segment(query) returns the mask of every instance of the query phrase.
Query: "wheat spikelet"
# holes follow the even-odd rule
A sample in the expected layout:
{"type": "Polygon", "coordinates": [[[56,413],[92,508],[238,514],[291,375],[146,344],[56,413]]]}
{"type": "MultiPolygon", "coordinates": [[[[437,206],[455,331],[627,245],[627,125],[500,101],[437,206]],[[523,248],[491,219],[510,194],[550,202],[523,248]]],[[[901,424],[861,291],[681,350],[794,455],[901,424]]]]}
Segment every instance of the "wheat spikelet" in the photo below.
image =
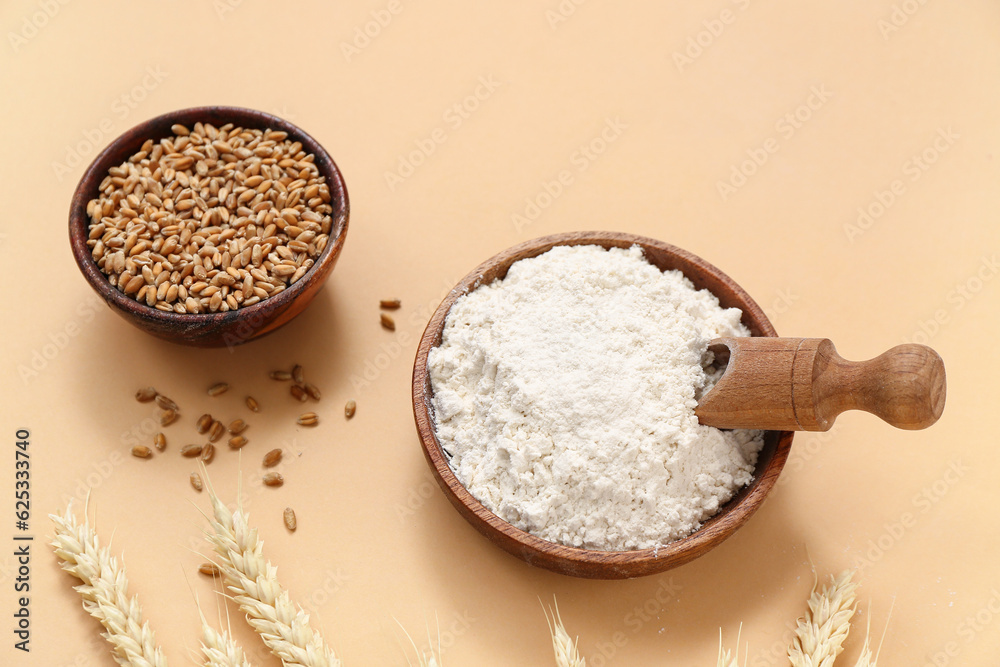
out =
{"type": "Polygon", "coordinates": [[[79,524],[69,505],[63,516],[49,515],[56,527],[54,538],[51,543],[63,569],[84,583],[75,587],[83,599],[83,607],[91,615],[98,619],[107,631],[101,634],[111,643],[113,658],[124,667],[166,667],[166,661],[147,622],[143,621],[140,607],[135,597],[128,598],[128,581],[124,569],[110,553],[107,548],[100,545],[98,537],[86,519],[79,524]]]}
{"type": "Polygon", "coordinates": [[[552,609],[547,610],[543,608],[551,636],[555,657],[556,667],[586,667],[586,661],[579,654],[576,640],[571,640],[562,623],[557,604],[554,600],[552,609]]]}
{"type": "Polygon", "coordinates": [[[846,570],[836,576],[831,576],[830,584],[817,592],[815,583],[808,604],[806,615],[798,621],[792,645],[787,651],[792,667],[832,667],[835,659],[843,650],[842,645],[850,630],[850,621],[854,614],[857,584],[853,580],[854,570],[846,570]]]}
{"type": "MultiPolygon", "coordinates": [[[[213,530],[206,535],[219,557],[217,564],[220,568],[233,598],[247,616],[248,623],[256,630],[273,654],[279,657],[286,667],[338,667],[342,665],[331,649],[326,647],[321,636],[309,626],[309,615],[292,602],[287,592],[277,580],[277,569],[262,556],[262,543],[256,530],[249,527],[246,516],[239,507],[231,512],[218,498],[209,481],[208,488],[214,514],[209,519],[213,530]]],[[[202,476],[207,479],[207,473],[203,470],[202,476]]]]}

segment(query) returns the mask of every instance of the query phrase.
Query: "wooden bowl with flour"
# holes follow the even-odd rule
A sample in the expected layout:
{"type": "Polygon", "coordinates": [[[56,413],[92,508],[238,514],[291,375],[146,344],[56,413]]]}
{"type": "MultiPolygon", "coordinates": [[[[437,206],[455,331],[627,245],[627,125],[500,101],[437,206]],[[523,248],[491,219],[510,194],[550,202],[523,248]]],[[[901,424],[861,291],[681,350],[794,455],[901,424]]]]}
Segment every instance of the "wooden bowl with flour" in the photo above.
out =
{"type": "Polygon", "coordinates": [[[466,276],[446,297],[430,319],[418,347],[412,379],[412,396],[415,421],[425,455],[436,479],[450,501],[467,521],[494,544],[528,563],[571,576],[600,579],[623,579],[658,573],[691,561],[719,544],[747,522],[773,487],[789,453],[793,434],[789,431],[767,431],[757,459],[752,481],[741,489],[694,533],[656,548],[627,551],[603,551],[566,546],[540,538],[512,525],[482,505],[458,479],[436,435],[428,357],[431,350],[440,345],[447,315],[456,300],[480,286],[505,277],[513,262],[539,255],[558,245],[598,245],[606,248],[640,246],[648,262],[661,270],[679,270],[699,289],[706,289],[715,295],[723,308],[740,308],[743,322],[753,336],[777,336],[776,332],[761,309],[743,289],[715,267],[689,252],[653,239],[617,232],[573,232],[539,238],[514,246],[483,263],[466,276]]]}

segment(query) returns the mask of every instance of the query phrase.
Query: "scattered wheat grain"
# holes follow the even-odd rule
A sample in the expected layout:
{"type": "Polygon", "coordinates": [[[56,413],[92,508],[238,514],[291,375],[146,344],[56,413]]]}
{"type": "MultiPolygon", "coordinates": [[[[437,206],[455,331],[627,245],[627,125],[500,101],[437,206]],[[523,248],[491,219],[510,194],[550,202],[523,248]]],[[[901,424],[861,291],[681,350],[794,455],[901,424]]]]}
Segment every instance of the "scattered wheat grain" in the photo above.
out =
{"type": "Polygon", "coordinates": [[[194,444],[188,444],[181,448],[181,452],[182,456],[186,457],[191,458],[197,457],[201,455],[204,448],[204,445],[194,444]]]}
{"type": "Polygon", "coordinates": [[[266,468],[274,467],[281,461],[283,452],[279,447],[266,453],[263,459],[263,466],[266,468]]]}
{"type": "Polygon", "coordinates": [[[260,410],[259,404],[257,400],[251,396],[247,396],[245,400],[246,405],[248,409],[257,414],[260,410]]]}
{"type": "Polygon", "coordinates": [[[294,532],[297,528],[297,518],[294,510],[290,507],[286,507],[283,513],[283,520],[286,527],[289,531],[294,532]]]}
{"type": "Polygon", "coordinates": [[[209,413],[205,413],[198,419],[196,424],[198,433],[203,434],[207,433],[211,427],[213,423],[213,417],[209,413]]]}
{"type": "Polygon", "coordinates": [[[302,426],[313,426],[318,424],[318,415],[313,412],[308,412],[300,415],[297,419],[297,423],[302,426]]]}
{"type": "Polygon", "coordinates": [[[280,473],[274,472],[268,472],[263,477],[263,483],[267,486],[274,487],[278,487],[282,486],[284,482],[284,478],[280,473]]]}
{"type": "Polygon", "coordinates": [[[215,577],[219,577],[222,573],[219,567],[213,563],[207,562],[200,565],[198,569],[199,573],[208,576],[215,577]]]}
{"type": "Polygon", "coordinates": [[[347,402],[345,406],[345,418],[350,419],[355,415],[357,406],[356,405],[356,401],[352,399],[347,402]]]}
{"type": "Polygon", "coordinates": [[[158,394],[155,396],[155,400],[158,406],[164,410],[171,410],[176,412],[179,411],[179,407],[174,401],[167,397],[161,394],[158,394]]]}
{"type": "Polygon", "coordinates": [[[161,452],[165,450],[167,443],[165,435],[161,432],[159,432],[154,435],[153,442],[155,449],[161,452]]]}
{"type": "Polygon", "coordinates": [[[401,304],[401,299],[391,299],[387,300],[380,300],[380,308],[390,310],[394,310],[400,308],[401,304]]]}
{"type": "Polygon", "coordinates": [[[380,318],[381,326],[386,329],[390,331],[395,331],[395,321],[391,316],[386,313],[381,313],[380,318]]]}
{"type": "Polygon", "coordinates": [[[237,435],[243,432],[247,429],[248,425],[243,419],[236,419],[228,425],[228,430],[230,434],[237,435]]]}
{"type": "Polygon", "coordinates": [[[227,383],[223,382],[219,382],[209,387],[208,391],[208,395],[213,397],[218,396],[228,391],[229,387],[227,383]]]}
{"type": "Polygon", "coordinates": [[[239,449],[245,446],[248,442],[247,438],[241,435],[237,435],[229,439],[228,443],[230,448],[235,449],[239,449]]]}
{"type": "Polygon", "coordinates": [[[192,472],[190,475],[190,484],[196,491],[201,492],[203,488],[203,484],[202,480],[200,476],[197,472],[192,472]]]}
{"type": "Polygon", "coordinates": [[[152,457],[152,452],[149,447],[142,445],[134,445],[131,449],[131,454],[136,457],[145,459],[152,457]]]}
{"type": "Polygon", "coordinates": [[[156,399],[157,395],[157,391],[152,387],[146,387],[138,390],[135,395],[136,400],[143,403],[150,402],[156,399]]]}

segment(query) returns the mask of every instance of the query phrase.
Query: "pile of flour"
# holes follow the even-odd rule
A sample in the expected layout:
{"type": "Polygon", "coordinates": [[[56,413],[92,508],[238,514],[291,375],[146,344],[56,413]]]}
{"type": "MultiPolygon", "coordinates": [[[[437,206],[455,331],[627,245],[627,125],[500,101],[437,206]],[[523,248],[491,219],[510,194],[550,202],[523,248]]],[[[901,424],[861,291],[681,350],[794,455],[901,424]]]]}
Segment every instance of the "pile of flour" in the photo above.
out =
{"type": "Polygon", "coordinates": [[[694,411],[698,399],[717,379],[705,370],[712,361],[706,344],[717,336],[749,336],[738,309],[722,309],[712,293],[696,290],[679,271],[663,272],[645,261],[640,247],[606,250],[598,246],[558,246],[544,254],[514,263],[505,279],[481,287],[457,300],[449,311],[440,346],[430,351],[429,360],[437,436],[459,480],[483,505],[512,524],[541,538],[571,546],[604,550],[632,550],[662,545],[692,533],[750,480],[763,437],[760,431],[725,431],[699,424],[694,411]]]}

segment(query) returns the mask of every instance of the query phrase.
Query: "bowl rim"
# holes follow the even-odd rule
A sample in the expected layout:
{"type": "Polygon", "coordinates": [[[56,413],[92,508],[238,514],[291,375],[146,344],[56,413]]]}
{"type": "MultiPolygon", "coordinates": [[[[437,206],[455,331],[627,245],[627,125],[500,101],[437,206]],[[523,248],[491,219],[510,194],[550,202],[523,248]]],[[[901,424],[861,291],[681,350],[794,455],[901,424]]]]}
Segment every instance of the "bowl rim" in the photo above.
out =
{"type": "MultiPolygon", "coordinates": [[[[74,191],[69,212],[69,233],[72,252],[78,267],[93,289],[111,306],[120,312],[138,317],[154,326],[175,326],[182,322],[188,330],[249,320],[264,322],[287,309],[310,285],[309,277],[327,273],[336,261],[345,241],[349,223],[350,205],[345,181],[339,168],[326,150],[315,138],[293,123],[270,113],[236,106],[207,105],[169,111],[141,122],[119,135],[97,155],[82,175],[74,191]],[[110,283],[97,264],[88,245],[90,219],[86,211],[89,201],[96,197],[99,186],[111,167],[120,164],[136,153],[147,139],[159,140],[174,133],[169,128],[176,123],[192,125],[197,119],[219,127],[231,122],[238,127],[286,131],[290,139],[301,142],[306,153],[312,153],[320,173],[329,187],[332,207],[330,241],[301,279],[278,294],[254,304],[225,312],[207,313],[181,313],[162,311],[129,297],[110,283]]],[[[261,330],[256,335],[268,332],[261,330]]]]}
{"type": "MultiPolygon", "coordinates": [[[[702,270],[744,304],[742,320],[751,330],[752,335],[777,336],[776,332],[761,308],[735,281],[700,257],[680,248],[652,238],[621,232],[584,231],[562,233],[531,239],[500,252],[470,271],[446,296],[431,317],[421,337],[416,354],[412,379],[412,397],[415,422],[425,457],[439,485],[462,516],[481,533],[503,549],[529,563],[564,574],[588,578],[617,579],[655,574],[690,561],[722,542],[745,524],[774,486],[790,450],[793,432],[765,432],[765,445],[759,456],[769,455],[762,465],[759,457],[752,482],[740,489],[729,502],[695,532],[681,539],[654,548],[625,551],[603,551],[568,546],[546,540],[515,527],[481,504],[459,480],[450,466],[434,430],[432,396],[427,360],[430,349],[439,345],[446,316],[456,299],[480,286],[487,271],[503,266],[492,280],[503,278],[514,260],[539,255],[557,245],[602,245],[606,247],[628,247],[635,245],[664,254],[686,267],[702,270]]],[[[699,290],[703,285],[682,269],[699,290]]]]}

